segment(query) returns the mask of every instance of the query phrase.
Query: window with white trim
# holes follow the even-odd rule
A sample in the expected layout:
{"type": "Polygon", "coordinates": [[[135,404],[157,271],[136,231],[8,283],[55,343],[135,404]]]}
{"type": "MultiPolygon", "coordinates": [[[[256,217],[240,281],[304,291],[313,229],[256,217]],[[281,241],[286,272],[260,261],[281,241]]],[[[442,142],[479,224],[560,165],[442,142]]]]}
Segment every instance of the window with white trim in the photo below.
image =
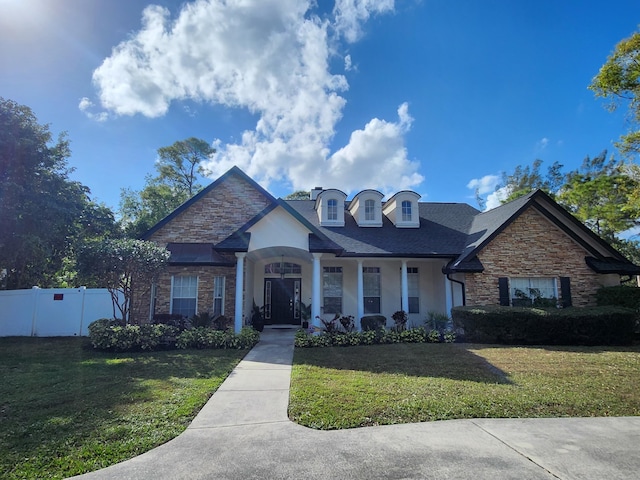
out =
{"type": "Polygon", "coordinates": [[[407,267],[408,296],[408,313],[419,313],[419,275],[417,267],[407,267]]]}
{"type": "Polygon", "coordinates": [[[375,213],[375,201],[371,199],[367,199],[369,200],[365,200],[364,204],[365,208],[365,221],[374,221],[376,220],[375,213]]]}
{"type": "Polygon", "coordinates": [[[556,278],[543,278],[534,277],[530,278],[510,278],[510,293],[512,306],[535,306],[546,307],[544,306],[554,307],[557,305],[558,293],[556,278]]]}
{"type": "Polygon", "coordinates": [[[381,313],[381,292],[380,267],[363,267],[363,288],[364,314],[377,314],[381,313]]]}
{"type": "Polygon", "coordinates": [[[327,267],[323,267],[323,313],[337,314],[342,312],[342,284],[343,278],[342,271],[342,267],[332,266],[327,267]]]}
{"type": "Polygon", "coordinates": [[[338,219],[338,206],[337,208],[338,203],[336,199],[329,199],[327,202],[327,220],[330,221],[337,221],[338,219]]]}
{"type": "Polygon", "coordinates": [[[404,222],[411,222],[412,218],[412,202],[407,200],[401,202],[402,220],[404,222]]]}
{"type": "Polygon", "coordinates": [[[179,314],[188,317],[194,316],[197,311],[197,300],[198,280],[198,276],[172,276],[172,289],[171,314],[179,314]]]}
{"type": "Polygon", "coordinates": [[[223,276],[214,276],[213,299],[213,315],[216,316],[220,315],[224,315],[224,311],[225,277],[223,276]]]}

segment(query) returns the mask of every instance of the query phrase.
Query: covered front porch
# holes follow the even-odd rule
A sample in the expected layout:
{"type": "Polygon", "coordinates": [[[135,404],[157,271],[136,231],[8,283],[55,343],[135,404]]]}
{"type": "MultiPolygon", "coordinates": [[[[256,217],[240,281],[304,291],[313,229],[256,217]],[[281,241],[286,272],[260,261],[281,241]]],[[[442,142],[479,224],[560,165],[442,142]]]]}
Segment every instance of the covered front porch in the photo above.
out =
{"type": "Polygon", "coordinates": [[[368,257],[339,257],[332,253],[315,252],[288,246],[272,246],[244,252],[237,252],[235,327],[236,331],[249,324],[254,304],[261,309],[266,325],[292,325],[301,326],[305,320],[320,328],[322,318],[328,320],[338,314],[351,315],[355,318],[356,328],[360,329],[360,319],[366,315],[384,315],[391,326],[393,313],[399,310],[408,311],[409,325],[418,326],[424,322],[428,312],[449,313],[452,307],[463,303],[462,285],[449,279],[442,271],[447,259],[384,258],[368,257]]]}

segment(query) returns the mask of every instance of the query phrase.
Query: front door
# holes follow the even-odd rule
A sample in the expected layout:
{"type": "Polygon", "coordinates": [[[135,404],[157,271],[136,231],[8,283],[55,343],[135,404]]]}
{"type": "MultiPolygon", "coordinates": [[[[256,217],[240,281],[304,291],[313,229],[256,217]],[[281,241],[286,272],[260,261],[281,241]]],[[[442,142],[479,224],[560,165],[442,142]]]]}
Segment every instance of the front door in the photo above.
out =
{"type": "Polygon", "coordinates": [[[296,324],[300,323],[300,289],[301,279],[285,278],[283,279],[275,278],[265,279],[265,324],[296,324]]]}

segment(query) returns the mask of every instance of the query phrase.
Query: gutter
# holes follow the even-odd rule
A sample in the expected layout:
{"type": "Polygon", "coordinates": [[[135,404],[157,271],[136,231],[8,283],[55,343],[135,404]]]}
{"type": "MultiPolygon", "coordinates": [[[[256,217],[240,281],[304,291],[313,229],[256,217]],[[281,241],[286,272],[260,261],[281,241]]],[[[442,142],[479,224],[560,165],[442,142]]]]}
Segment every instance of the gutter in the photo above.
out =
{"type": "Polygon", "coordinates": [[[464,282],[451,278],[450,275],[452,273],[446,273],[446,278],[450,281],[458,284],[461,286],[462,294],[462,306],[466,306],[466,301],[465,286],[464,282]]]}

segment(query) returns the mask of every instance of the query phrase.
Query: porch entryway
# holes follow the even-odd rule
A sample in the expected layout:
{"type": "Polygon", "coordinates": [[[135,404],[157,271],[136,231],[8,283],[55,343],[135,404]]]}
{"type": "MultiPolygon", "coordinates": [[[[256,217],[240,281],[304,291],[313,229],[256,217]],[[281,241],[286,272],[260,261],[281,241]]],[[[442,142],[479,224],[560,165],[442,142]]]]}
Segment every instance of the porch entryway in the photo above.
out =
{"type": "Polygon", "coordinates": [[[265,278],[264,283],[264,298],[265,302],[264,307],[265,325],[283,325],[300,324],[301,320],[300,313],[300,304],[301,278],[265,278]]]}

